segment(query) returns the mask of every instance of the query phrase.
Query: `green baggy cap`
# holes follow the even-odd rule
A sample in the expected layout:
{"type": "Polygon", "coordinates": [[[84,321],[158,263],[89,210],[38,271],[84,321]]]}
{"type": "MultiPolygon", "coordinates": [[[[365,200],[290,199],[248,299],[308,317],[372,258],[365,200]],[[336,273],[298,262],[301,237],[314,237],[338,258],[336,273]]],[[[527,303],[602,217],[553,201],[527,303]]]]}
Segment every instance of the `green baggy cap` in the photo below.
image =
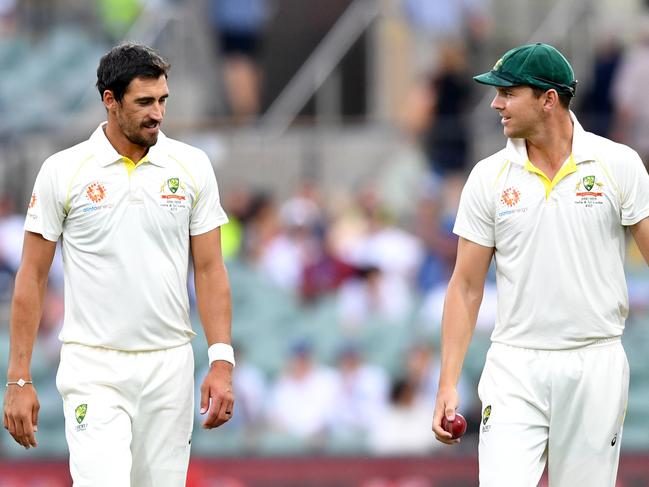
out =
{"type": "Polygon", "coordinates": [[[537,43],[522,46],[512,49],[503,55],[489,72],[474,77],[473,79],[480,83],[500,87],[509,87],[523,85],[527,85],[540,88],[545,90],[554,89],[559,93],[574,96],[577,82],[574,78],[574,72],[569,62],[557,49],[547,44],[537,43]]]}

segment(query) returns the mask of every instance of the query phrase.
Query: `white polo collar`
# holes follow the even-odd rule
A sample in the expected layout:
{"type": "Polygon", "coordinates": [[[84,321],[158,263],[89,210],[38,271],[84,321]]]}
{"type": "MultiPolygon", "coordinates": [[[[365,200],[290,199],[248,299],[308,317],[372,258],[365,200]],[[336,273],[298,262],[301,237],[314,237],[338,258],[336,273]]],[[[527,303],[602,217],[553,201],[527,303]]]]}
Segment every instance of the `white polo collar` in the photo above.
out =
{"type": "MultiPolygon", "coordinates": [[[[104,128],[107,122],[102,122],[93,133],[89,139],[91,143],[95,156],[100,166],[105,167],[114,163],[122,161],[123,157],[115,149],[105,135],[104,128]]],[[[167,155],[164,149],[167,137],[160,131],[157,142],[154,146],[150,147],[146,155],[147,161],[159,167],[166,167],[167,155]]]]}
{"type": "MultiPolygon", "coordinates": [[[[572,153],[573,158],[576,164],[592,161],[596,160],[594,149],[586,131],[583,128],[572,111],[570,111],[570,115],[574,128],[573,132],[572,153]]],[[[528,156],[525,139],[517,138],[510,138],[507,142],[506,149],[507,159],[514,163],[525,166],[529,158],[528,156]]]]}

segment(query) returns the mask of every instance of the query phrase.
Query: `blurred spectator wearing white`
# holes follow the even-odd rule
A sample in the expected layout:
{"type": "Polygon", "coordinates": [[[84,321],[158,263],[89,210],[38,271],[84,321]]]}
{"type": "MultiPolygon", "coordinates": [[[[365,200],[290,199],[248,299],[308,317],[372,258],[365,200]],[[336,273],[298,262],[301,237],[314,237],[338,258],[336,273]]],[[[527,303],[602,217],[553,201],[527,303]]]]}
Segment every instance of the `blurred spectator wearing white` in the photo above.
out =
{"type": "Polygon", "coordinates": [[[430,404],[418,398],[416,385],[406,379],[398,379],[392,386],[390,404],[378,418],[371,432],[369,440],[369,448],[375,455],[424,455],[434,451],[438,446],[430,430],[430,404]]]}
{"type": "MultiPolygon", "coordinates": [[[[434,346],[422,343],[412,345],[408,351],[405,360],[405,375],[409,383],[413,385],[415,389],[415,394],[417,401],[427,405],[430,410],[434,407],[439,382],[440,366],[439,357],[434,346]]],[[[474,405],[477,399],[472,386],[469,386],[465,378],[461,376],[457,386],[463,400],[461,407],[461,411],[469,411],[474,405]]]]}
{"type": "Polygon", "coordinates": [[[279,210],[280,231],[267,244],[263,249],[259,261],[259,269],[271,279],[277,285],[292,292],[296,292],[301,288],[304,271],[307,265],[314,260],[319,253],[319,244],[317,230],[321,220],[320,209],[313,200],[297,196],[284,202],[279,210]]]}
{"type": "Polygon", "coordinates": [[[329,368],[314,362],[311,345],[305,341],[299,341],[292,346],[286,367],[272,386],[269,394],[270,400],[268,405],[267,418],[271,429],[301,440],[314,447],[320,446],[325,440],[330,429],[333,418],[339,413],[339,408],[335,401],[336,393],[336,381],[334,372],[329,368]]]}
{"type": "Polygon", "coordinates": [[[613,100],[616,112],[615,128],[613,134],[615,140],[629,145],[639,153],[645,164],[649,165],[649,115],[649,93],[646,88],[649,84],[649,13],[638,19],[638,39],[636,43],[629,47],[618,68],[613,87],[613,100]]]}
{"type": "Polygon", "coordinates": [[[369,185],[357,193],[357,210],[337,220],[331,230],[339,257],[357,268],[358,272],[356,278],[350,278],[340,288],[338,298],[339,318],[343,328],[354,330],[361,328],[371,321],[387,321],[393,323],[403,323],[412,309],[414,301],[414,280],[423,257],[423,248],[421,243],[416,237],[393,224],[384,210],[373,185],[369,185]]]}
{"type": "Polygon", "coordinates": [[[389,390],[389,381],[385,370],[377,366],[366,363],[363,359],[361,351],[358,345],[354,343],[346,343],[338,349],[336,375],[337,382],[336,409],[336,418],[333,426],[335,433],[341,436],[356,435],[364,435],[374,428],[387,405],[389,390]]]}

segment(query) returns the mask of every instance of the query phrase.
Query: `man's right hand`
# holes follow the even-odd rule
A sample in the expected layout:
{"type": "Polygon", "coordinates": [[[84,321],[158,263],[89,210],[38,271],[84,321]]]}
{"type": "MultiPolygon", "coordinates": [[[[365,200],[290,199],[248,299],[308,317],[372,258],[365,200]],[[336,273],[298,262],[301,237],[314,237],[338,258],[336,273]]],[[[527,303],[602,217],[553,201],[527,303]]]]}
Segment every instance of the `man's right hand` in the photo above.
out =
{"type": "Polygon", "coordinates": [[[433,420],[432,429],[435,434],[437,440],[443,443],[451,445],[459,443],[461,439],[452,439],[452,434],[442,428],[441,423],[444,416],[450,421],[454,419],[457,408],[459,404],[459,397],[455,387],[448,387],[446,388],[440,388],[438,392],[436,402],[433,420]]]}
{"type": "Polygon", "coordinates": [[[8,385],[6,389],[4,400],[4,411],[3,418],[4,428],[7,429],[17,443],[28,449],[32,447],[36,447],[37,443],[35,434],[37,430],[38,414],[40,407],[36,391],[32,384],[27,384],[23,387],[16,385],[8,385]]]}

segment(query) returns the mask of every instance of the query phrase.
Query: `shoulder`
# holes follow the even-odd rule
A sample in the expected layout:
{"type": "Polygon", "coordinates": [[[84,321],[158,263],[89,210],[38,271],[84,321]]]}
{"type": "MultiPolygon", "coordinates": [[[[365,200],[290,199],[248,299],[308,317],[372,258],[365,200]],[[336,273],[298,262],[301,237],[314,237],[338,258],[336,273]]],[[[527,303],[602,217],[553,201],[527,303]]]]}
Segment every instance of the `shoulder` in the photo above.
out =
{"type": "Polygon", "coordinates": [[[42,165],[41,172],[47,173],[65,178],[75,172],[79,165],[85,161],[92,159],[93,155],[91,143],[87,140],[55,153],[46,159],[42,165]]]}
{"type": "Polygon", "coordinates": [[[504,171],[511,162],[511,158],[509,152],[505,147],[503,149],[479,161],[472,169],[469,176],[469,180],[475,183],[482,182],[486,184],[493,184],[504,171]]]}
{"type": "Polygon", "coordinates": [[[612,167],[619,166],[623,166],[627,164],[631,161],[636,161],[640,159],[638,153],[633,149],[625,144],[619,143],[593,133],[586,132],[586,138],[587,142],[594,152],[598,160],[612,167]]]}
{"type": "Polygon", "coordinates": [[[200,167],[204,169],[206,165],[212,166],[207,155],[203,150],[189,144],[165,136],[160,139],[160,150],[164,151],[169,158],[178,163],[189,168],[196,168],[200,167]]]}

